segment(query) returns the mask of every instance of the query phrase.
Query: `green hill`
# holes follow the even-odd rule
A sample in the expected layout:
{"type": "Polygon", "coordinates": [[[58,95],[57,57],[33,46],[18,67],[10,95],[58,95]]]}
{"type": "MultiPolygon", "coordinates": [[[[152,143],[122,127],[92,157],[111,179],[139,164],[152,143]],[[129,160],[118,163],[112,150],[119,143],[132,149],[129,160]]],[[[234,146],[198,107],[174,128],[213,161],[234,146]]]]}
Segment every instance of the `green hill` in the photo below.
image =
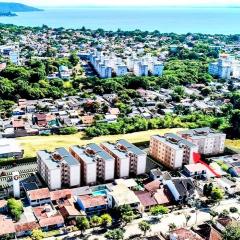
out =
{"type": "Polygon", "coordinates": [[[22,4],[18,3],[6,2],[0,2],[0,12],[27,12],[38,11],[42,11],[42,10],[37,8],[22,4]]]}

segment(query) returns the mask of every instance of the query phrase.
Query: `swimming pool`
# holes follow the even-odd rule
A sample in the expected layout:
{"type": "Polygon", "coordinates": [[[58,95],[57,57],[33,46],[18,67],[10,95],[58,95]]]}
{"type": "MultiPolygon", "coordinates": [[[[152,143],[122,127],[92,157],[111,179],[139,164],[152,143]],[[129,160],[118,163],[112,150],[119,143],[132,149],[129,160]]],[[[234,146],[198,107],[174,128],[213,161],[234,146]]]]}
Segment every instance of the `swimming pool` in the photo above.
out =
{"type": "Polygon", "coordinates": [[[104,189],[103,190],[99,190],[92,192],[92,195],[95,196],[103,196],[107,195],[107,193],[108,191],[104,189]]]}

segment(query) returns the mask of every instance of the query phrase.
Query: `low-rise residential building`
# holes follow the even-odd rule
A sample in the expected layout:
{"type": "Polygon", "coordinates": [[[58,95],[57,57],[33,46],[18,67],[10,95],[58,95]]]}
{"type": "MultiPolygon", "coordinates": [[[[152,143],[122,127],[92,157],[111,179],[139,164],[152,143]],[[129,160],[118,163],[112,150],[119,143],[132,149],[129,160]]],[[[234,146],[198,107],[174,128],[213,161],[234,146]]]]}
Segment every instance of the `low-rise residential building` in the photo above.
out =
{"type": "Polygon", "coordinates": [[[129,189],[126,185],[122,184],[117,184],[119,185],[112,186],[110,191],[107,193],[108,205],[109,208],[117,208],[124,205],[129,205],[134,209],[139,209],[140,203],[140,202],[139,198],[135,195],[133,191],[129,189]]]}
{"type": "Polygon", "coordinates": [[[192,231],[185,228],[181,228],[179,229],[178,229],[171,231],[169,236],[170,240],[203,240],[205,239],[201,237],[197,234],[192,231]]]}
{"type": "Polygon", "coordinates": [[[125,140],[118,140],[116,144],[108,143],[110,142],[101,143],[101,147],[106,151],[112,156],[113,156],[116,162],[115,163],[115,167],[116,176],[119,178],[129,177],[130,173],[131,174],[137,175],[144,174],[146,170],[146,162],[147,154],[143,151],[134,145],[125,140]]]}
{"type": "Polygon", "coordinates": [[[88,185],[92,185],[96,183],[97,179],[102,179],[100,180],[106,181],[113,180],[114,178],[115,161],[113,157],[96,144],[92,143],[93,144],[88,144],[86,147],[72,146],[69,150],[73,157],[74,156],[80,162],[82,166],[81,171],[82,177],[84,184],[88,185]]]}
{"type": "Polygon", "coordinates": [[[220,154],[224,152],[224,147],[226,136],[226,134],[217,132],[207,127],[205,128],[201,128],[183,131],[179,132],[178,134],[182,137],[189,141],[198,146],[198,150],[200,154],[209,155],[213,155],[220,154]]]}
{"type": "Polygon", "coordinates": [[[191,179],[189,178],[178,178],[174,179],[168,180],[166,182],[166,185],[169,190],[170,191],[174,201],[177,203],[187,203],[189,200],[196,199],[197,195],[195,189],[195,187],[191,179]]]}
{"type": "Polygon", "coordinates": [[[40,188],[42,189],[38,189],[27,191],[26,193],[28,201],[31,206],[38,206],[47,204],[51,203],[51,201],[50,192],[48,188],[40,188]]]}
{"type": "Polygon", "coordinates": [[[64,186],[72,187],[80,185],[80,163],[64,148],[58,148],[52,153],[45,151],[38,151],[37,154],[38,171],[47,184],[51,190],[60,189],[64,186]]]}
{"type": "Polygon", "coordinates": [[[108,208],[108,204],[107,199],[103,196],[83,195],[85,196],[78,196],[77,199],[77,203],[81,210],[85,212],[88,216],[95,215],[99,215],[104,212],[106,212],[108,208]]]}
{"type": "Polygon", "coordinates": [[[184,169],[184,171],[188,177],[191,177],[195,179],[201,179],[206,177],[207,175],[207,170],[206,166],[200,163],[195,163],[193,164],[185,165],[183,171],[184,169]]]}
{"type": "Polygon", "coordinates": [[[185,164],[193,163],[193,154],[194,152],[198,152],[198,147],[194,144],[174,134],[168,133],[170,134],[165,134],[164,136],[156,135],[151,137],[149,151],[150,156],[160,162],[164,165],[172,169],[176,169],[180,168],[185,164]]]}

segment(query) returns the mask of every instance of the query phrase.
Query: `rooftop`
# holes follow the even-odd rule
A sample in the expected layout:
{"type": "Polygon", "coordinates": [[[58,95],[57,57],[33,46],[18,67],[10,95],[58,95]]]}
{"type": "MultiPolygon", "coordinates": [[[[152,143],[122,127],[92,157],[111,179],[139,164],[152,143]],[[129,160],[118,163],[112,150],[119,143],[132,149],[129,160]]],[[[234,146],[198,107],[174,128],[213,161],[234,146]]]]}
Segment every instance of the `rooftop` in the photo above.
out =
{"type": "Polygon", "coordinates": [[[48,188],[40,188],[42,189],[37,189],[28,191],[27,194],[30,200],[32,201],[41,199],[45,199],[50,198],[50,193],[48,188]]]}
{"type": "Polygon", "coordinates": [[[103,196],[98,196],[86,195],[84,196],[80,196],[78,197],[79,199],[82,203],[85,209],[86,208],[90,208],[100,206],[107,205],[107,199],[103,196]]]}

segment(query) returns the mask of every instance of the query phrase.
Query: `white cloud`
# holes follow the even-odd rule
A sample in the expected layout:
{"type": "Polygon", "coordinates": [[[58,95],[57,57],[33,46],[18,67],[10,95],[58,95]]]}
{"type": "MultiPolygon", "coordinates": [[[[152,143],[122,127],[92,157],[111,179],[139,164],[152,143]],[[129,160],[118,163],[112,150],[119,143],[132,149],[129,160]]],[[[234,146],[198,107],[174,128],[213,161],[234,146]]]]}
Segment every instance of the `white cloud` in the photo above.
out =
{"type": "MultiPolygon", "coordinates": [[[[134,5],[138,6],[145,5],[200,5],[214,5],[219,6],[217,5],[232,4],[240,4],[239,0],[66,0],[14,0],[14,2],[18,2],[27,4],[31,5],[46,6],[50,6],[78,5],[134,5]]],[[[0,2],[4,2],[7,0],[0,0],[0,2]]]]}

